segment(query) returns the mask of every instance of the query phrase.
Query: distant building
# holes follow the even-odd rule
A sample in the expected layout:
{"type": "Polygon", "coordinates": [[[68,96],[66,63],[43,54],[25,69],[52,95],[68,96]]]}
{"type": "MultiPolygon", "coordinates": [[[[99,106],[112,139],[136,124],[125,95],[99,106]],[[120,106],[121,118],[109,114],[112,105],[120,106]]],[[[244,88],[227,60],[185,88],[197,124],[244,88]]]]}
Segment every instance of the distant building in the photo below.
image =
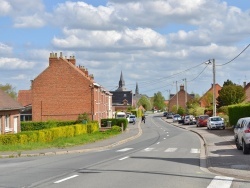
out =
{"type": "MultiPolygon", "coordinates": [[[[213,84],[211,84],[211,86],[207,92],[201,97],[199,101],[200,105],[200,107],[202,107],[207,108],[205,107],[209,106],[213,104],[210,104],[207,103],[211,101],[208,101],[208,98],[207,98],[209,94],[213,96],[213,84]]],[[[219,90],[221,90],[221,86],[219,84],[215,84],[215,97],[216,99],[219,95],[219,90]]],[[[211,102],[212,103],[212,100],[211,102]]]]}
{"type": "Polygon", "coordinates": [[[22,105],[12,98],[2,90],[0,88],[0,134],[12,133],[16,133],[21,131],[20,124],[20,111],[23,107],[22,105]]]}
{"type": "Polygon", "coordinates": [[[126,111],[128,107],[133,105],[133,94],[131,90],[130,91],[126,90],[125,85],[125,80],[124,82],[122,71],[121,73],[119,83],[118,89],[114,91],[110,91],[110,92],[112,95],[112,106],[114,107],[115,111],[126,111]]]}
{"type": "Polygon", "coordinates": [[[245,91],[246,97],[245,102],[250,102],[250,81],[247,85],[246,82],[244,82],[243,85],[243,87],[245,91]]]}
{"type": "Polygon", "coordinates": [[[170,94],[170,98],[168,102],[168,110],[171,111],[172,111],[173,106],[183,107],[181,108],[186,109],[186,102],[188,102],[189,100],[194,98],[194,94],[189,94],[184,90],[184,86],[182,85],[181,84],[180,89],[176,94],[170,94]],[[187,98],[187,101],[186,100],[187,98]]]}

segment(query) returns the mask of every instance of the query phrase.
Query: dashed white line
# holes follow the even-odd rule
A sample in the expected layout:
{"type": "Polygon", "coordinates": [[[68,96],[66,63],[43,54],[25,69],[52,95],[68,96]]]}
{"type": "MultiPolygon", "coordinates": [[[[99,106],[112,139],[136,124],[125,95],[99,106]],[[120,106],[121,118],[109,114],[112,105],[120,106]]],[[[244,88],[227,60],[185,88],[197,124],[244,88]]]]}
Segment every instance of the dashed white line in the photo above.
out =
{"type": "Polygon", "coordinates": [[[192,148],[190,152],[193,153],[200,153],[200,149],[196,149],[192,148]]]}
{"type": "Polygon", "coordinates": [[[128,151],[134,149],[132,148],[125,148],[123,149],[115,151],[118,152],[123,152],[128,151]]]}
{"type": "Polygon", "coordinates": [[[177,150],[177,148],[169,148],[164,151],[165,152],[173,152],[177,150]]]}
{"type": "Polygon", "coordinates": [[[122,160],[124,160],[130,157],[128,156],[118,159],[121,161],[122,160]]]}
{"type": "Polygon", "coordinates": [[[145,148],[144,151],[151,151],[155,148],[145,148]]]}
{"type": "Polygon", "coordinates": [[[157,142],[157,144],[160,144],[160,142],[157,142]]]}
{"type": "Polygon", "coordinates": [[[218,188],[216,187],[223,188],[230,188],[233,180],[235,178],[230,177],[216,176],[211,182],[207,188],[218,188]]]}
{"type": "Polygon", "coordinates": [[[61,183],[62,182],[76,177],[80,175],[74,175],[57,181],[55,182],[53,183],[61,183]]]}

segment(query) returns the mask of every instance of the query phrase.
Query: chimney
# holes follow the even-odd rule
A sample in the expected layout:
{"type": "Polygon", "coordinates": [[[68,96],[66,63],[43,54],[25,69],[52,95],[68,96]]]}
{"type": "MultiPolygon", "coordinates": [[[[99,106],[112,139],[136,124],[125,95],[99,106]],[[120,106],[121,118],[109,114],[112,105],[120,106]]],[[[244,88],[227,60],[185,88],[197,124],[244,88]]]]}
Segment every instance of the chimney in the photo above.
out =
{"type": "Polygon", "coordinates": [[[247,87],[246,86],[246,81],[244,81],[243,84],[243,88],[247,87]]]}
{"type": "Polygon", "coordinates": [[[76,61],[74,56],[69,56],[71,57],[68,59],[66,59],[74,65],[76,65],[76,61]]]}
{"type": "Polygon", "coordinates": [[[180,91],[184,91],[184,85],[180,85],[180,91]]]}
{"type": "Polygon", "coordinates": [[[49,62],[49,66],[53,64],[54,63],[56,63],[58,59],[57,58],[57,53],[52,53],[54,52],[50,53],[49,62]]]}

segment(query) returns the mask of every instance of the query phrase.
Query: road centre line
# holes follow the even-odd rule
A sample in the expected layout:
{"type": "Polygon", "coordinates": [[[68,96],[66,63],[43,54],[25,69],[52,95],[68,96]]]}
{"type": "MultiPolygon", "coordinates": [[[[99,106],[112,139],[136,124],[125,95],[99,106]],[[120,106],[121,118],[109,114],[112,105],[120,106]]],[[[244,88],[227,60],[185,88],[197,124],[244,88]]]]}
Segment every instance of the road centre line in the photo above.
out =
{"type": "Polygon", "coordinates": [[[124,160],[130,157],[128,156],[118,159],[121,161],[122,160],[124,160]]]}
{"type": "Polygon", "coordinates": [[[115,151],[118,152],[123,152],[128,151],[134,149],[132,148],[125,148],[123,149],[115,151]]]}
{"type": "Polygon", "coordinates": [[[74,175],[57,181],[55,182],[53,183],[61,183],[62,182],[76,177],[80,175],[74,175]]]}
{"type": "Polygon", "coordinates": [[[211,182],[207,188],[213,188],[217,187],[224,188],[230,188],[233,180],[235,178],[229,177],[219,176],[215,176],[213,180],[211,182]]]}
{"type": "Polygon", "coordinates": [[[157,144],[160,144],[160,142],[157,142],[157,144]]]}

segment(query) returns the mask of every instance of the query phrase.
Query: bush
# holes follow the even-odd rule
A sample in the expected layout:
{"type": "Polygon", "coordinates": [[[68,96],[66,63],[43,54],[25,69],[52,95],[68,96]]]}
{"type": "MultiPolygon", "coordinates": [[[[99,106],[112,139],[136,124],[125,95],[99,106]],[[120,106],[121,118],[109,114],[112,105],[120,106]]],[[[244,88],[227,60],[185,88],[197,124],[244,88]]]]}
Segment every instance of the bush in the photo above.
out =
{"type": "Polygon", "coordinates": [[[112,126],[111,130],[117,132],[121,132],[121,127],[115,125],[113,126],[112,126]]]}

